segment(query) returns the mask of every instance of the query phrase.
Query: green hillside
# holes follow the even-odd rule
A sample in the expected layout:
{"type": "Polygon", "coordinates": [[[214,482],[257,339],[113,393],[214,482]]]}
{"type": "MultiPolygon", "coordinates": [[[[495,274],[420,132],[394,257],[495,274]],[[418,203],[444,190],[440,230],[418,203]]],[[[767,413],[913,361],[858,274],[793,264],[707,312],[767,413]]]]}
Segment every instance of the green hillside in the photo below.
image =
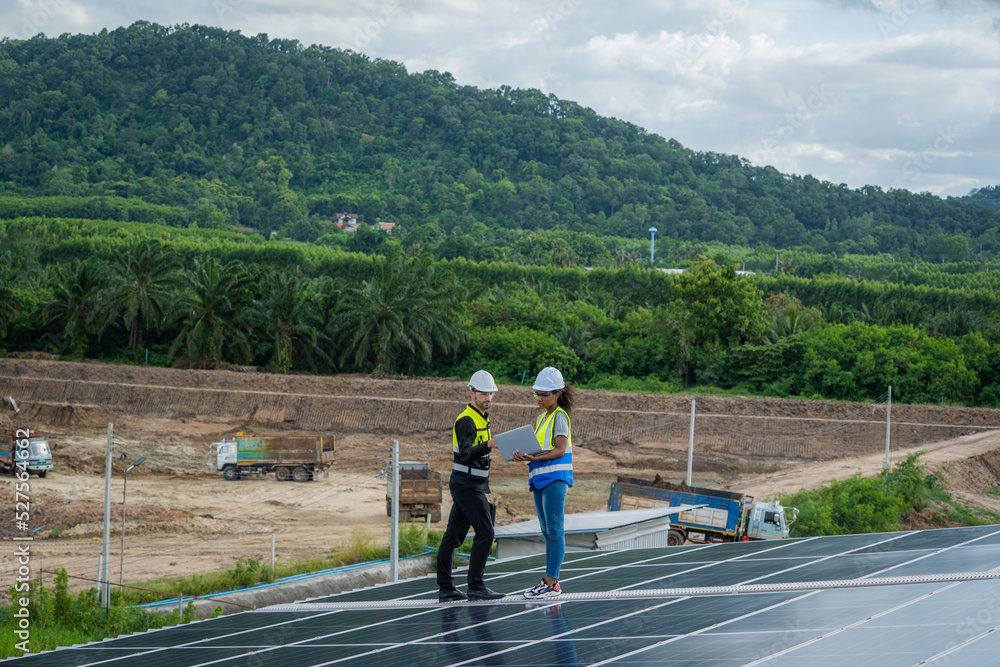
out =
{"type": "MultiPolygon", "coordinates": [[[[886,253],[935,261],[956,261],[1000,250],[998,211],[949,198],[869,187],[856,189],[749,165],[737,156],[696,152],[628,123],[601,117],[581,105],[533,90],[483,90],[458,84],[447,72],[408,73],[401,65],[342,50],[200,26],[169,27],[140,22],[111,32],[0,42],[0,183],[7,195],[104,199],[85,202],[94,217],[105,217],[115,197],[139,198],[160,210],[153,217],[168,224],[218,228],[244,226],[309,242],[333,231],[329,216],[351,211],[370,223],[383,219],[400,223],[399,235],[417,234],[410,242],[441,257],[497,259],[524,230],[566,230],[599,236],[601,249],[572,248],[582,262],[607,263],[615,251],[639,247],[607,240],[612,237],[648,240],[648,228],[655,225],[669,252],[671,241],[808,249],[822,253],[886,253]]],[[[56,215],[78,218],[79,199],[70,199],[56,215]]]]}
{"type": "Polygon", "coordinates": [[[995,262],[1000,213],[988,204],[997,192],[988,187],[962,200],[870,187],[855,189],[751,166],[735,156],[693,152],[672,141],[537,91],[464,87],[437,71],[409,74],[399,65],[344,51],[197,26],[167,27],[143,23],[109,32],[0,43],[0,355],[25,350],[130,363],[193,366],[257,365],[274,372],[354,372],[466,377],[479,367],[515,384],[550,364],[583,387],[626,390],[718,392],[847,400],[878,400],[891,384],[895,401],[1000,407],[1000,273],[995,262]],[[332,219],[339,213],[356,213],[364,224],[347,234],[332,219]],[[684,267],[683,275],[650,270],[650,226],[657,227],[654,268],[684,267]],[[379,220],[397,223],[390,234],[369,226],[379,220]]]}

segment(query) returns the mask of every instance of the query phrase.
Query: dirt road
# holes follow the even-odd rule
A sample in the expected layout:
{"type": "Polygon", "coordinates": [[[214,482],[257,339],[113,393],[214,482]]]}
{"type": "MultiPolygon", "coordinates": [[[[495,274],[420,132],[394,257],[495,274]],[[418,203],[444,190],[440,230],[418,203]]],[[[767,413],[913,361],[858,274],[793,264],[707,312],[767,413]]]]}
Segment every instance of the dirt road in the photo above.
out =
{"type": "MultiPolygon", "coordinates": [[[[931,472],[940,472],[955,490],[981,492],[1000,483],[991,470],[992,453],[1000,452],[1000,431],[992,430],[918,446],[891,450],[890,465],[902,460],[911,453],[921,453],[920,461],[931,472]]],[[[783,493],[792,493],[802,488],[810,489],[829,484],[833,479],[843,479],[859,473],[863,476],[874,476],[882,470],[886,454],[882,453],[831,461],[801,464],[788,469],[772,473],[743,476],[730,482],[731,488],[743,490],[759,498],[773,498],[783,493]]],[[[995,505],[988,494],[979,500],[987,507],[995,505]]]]}

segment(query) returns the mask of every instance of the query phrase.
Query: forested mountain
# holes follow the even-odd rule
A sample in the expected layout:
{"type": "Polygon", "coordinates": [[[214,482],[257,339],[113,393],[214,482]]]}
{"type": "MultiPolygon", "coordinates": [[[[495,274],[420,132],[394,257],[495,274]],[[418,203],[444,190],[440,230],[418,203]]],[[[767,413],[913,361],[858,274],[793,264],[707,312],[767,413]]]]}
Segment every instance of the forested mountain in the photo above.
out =
{"type": "Polygon", "coordinates": [[[552,364],[582,387],[623,390],[729,392],[849,400],[876,400],[892,385],[894,400],[1000,407],[1000,289],[997,188],[985,188],[961,200],[871,187],[856,189],[751,166],[736,156],[702,153],[539,91],[461,87],[447,73],[407,73],[402,66],[340,50],[197,26],[168,27],[141,22],[109,33],[0,41],[0,355],[25,350],[132,363],[210,367],[237,363],[279,372],[369,372],[466,377],[481,367],[512,385],[552,364]],[[339,212],[398,223],[390,235],[363,225],[346,234],[330,219],[339,212]],[[658,228],[653,262],[647,229],[658,228]],[[683,275],[648,269],[684,266],[683,275]]]}
{"type": "Polygon", "coordinates": [[[24,197],[56,197],[42,204],[63,217],[76,217],[58,207],[91,207],[93,217],[108,217],[117,197],[139,198],[162,209],[151,218],[168,224],[283,231],[287,237],[310,242],[335,230],[328,220],[336,212],[357,212],[367,223],[386,218],[399,223],[400,236],[440,257],[497,258],[522,230],[565,230],[605,237],[648,239],[647,228],[655,225],[660,239],[808,249],[822,253],[883,253],[939,261],[965,260],[1000,251],[1000,212],[953,199],[868,186],[859,190],[749,164],[737,156],[693,151],[627,122],[601,117],[575,103],[533,90],[462,87],[446,72],[407,73],[402,65],[332,48],[201,26],[168,27],[142,22],[110,32],[0,42],[0,181],[10,217],[36,213],[24,197]]]}
{"type": "Polygon", "coordinates": [[[1000,209],[1000,186],[988,186],[972,191],[967,195],[960,198],[963,201],[969,202],[991,207],[995,209],[1000,209]]]}

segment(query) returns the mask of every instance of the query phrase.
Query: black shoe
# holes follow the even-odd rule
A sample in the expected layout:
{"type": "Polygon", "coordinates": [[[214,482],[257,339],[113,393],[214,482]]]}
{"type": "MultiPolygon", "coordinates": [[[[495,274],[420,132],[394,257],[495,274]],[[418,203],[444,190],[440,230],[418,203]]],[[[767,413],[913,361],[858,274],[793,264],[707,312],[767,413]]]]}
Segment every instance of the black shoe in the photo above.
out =
{"type": "Polygon", "coordinates": [[[481,588],[468,588],[468,599],[473,600],[494,600],[506,597],[504,594],[493,591],[485,586],[481,588]]]}
{"type": "Polygon", "coordinates": [[[444,602],[451,602],[464,601],[468,599],[466,595],[457,589],[439,589],[438,596],[439,601],[444,602]]]}

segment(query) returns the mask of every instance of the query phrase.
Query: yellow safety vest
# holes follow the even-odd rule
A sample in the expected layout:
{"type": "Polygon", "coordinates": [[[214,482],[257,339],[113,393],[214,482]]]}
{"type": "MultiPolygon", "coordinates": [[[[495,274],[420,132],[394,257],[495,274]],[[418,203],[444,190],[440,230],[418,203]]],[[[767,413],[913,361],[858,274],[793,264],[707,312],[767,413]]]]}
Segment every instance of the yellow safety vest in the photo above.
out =
{"type": "Polygon", "coordinates": [[[455,426],[459,420],[465,417],[471,417],[476,427],[476,446],[489,441],[492,437],[489,421],[484,415],[470,405],[465,408],[456,418],[452,428],[453,444],[453,470],[471,475],[475,477],[488,477],[489,459],[487,455],[472,461],[470,465],[462,464],[459,459],[459,444],[455,426]],[[486,468],[476,464],[481,464],[484,458],[486,462],[486,468]]]}

